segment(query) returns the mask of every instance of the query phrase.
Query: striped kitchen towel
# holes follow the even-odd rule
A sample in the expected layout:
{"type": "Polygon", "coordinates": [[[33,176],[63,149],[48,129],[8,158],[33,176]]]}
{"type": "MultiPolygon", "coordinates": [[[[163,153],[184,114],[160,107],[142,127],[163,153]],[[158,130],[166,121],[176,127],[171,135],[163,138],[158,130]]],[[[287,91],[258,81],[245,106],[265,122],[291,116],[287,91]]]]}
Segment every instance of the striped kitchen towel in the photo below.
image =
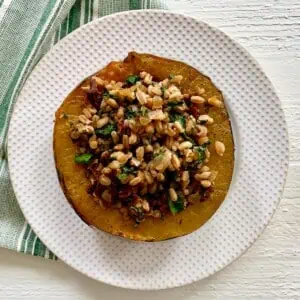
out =
{"type": "Polygon", "coordinates": [[[23,84],[33,67],[39,60],[52,46],[69,33],[82,25],[102,16],[117,12],[134,9],[159,8],[165,8],[164,0],[36,0],[0,0],[0,119],[0,246],[36,256],[40,256],[51,259],[56,259],[55,255],[49,251],[32,230],[26,221],[19,207],[9,178],[6,147],[8,126],[13,106],[23,84]]]}

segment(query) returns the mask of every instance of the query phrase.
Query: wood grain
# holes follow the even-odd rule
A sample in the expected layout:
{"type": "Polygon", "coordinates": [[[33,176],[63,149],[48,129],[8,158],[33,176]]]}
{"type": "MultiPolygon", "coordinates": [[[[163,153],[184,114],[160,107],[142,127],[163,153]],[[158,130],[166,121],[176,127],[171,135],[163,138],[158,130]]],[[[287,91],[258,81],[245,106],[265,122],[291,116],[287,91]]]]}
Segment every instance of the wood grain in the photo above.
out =
{"type": "Polygon", "coordinates": [[[4,249],[0,249],[0,299],[67,299],[106,299],[155,300],[171,299],[176,300],[199,299],[300,299],[300,81],[300,0],[250,0],[246,1],[240,0],[178,0],[168,1],[170,9],[188,14],[218,27],[242,44],[259,62],[269,77],[275,87],[282,102],[289,128],[290,146],[290,167],[285,190],[281,203],[270,224],[256,243],[239,259],[222,271],[207,279],[185,287],[156,292],[145,292],[129,291],[112,287],[93,281],[74,271],[62,263],[55,263],[38,258],[21,255],[4,249]]]}

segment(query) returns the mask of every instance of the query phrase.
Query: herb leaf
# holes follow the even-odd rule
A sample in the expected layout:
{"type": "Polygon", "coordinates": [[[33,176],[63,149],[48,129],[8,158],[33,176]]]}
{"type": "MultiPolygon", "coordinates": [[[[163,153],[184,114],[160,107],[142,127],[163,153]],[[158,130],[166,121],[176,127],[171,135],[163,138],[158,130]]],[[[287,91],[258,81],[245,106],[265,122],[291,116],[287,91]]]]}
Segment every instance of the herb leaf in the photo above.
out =
{"type": "Polygon", "coordinates": [[[127,83],[133,85],[138,81],[140,80],[140,77],[137,75],[129,75],[126,80],[127,83]]]}
{"type": "Polygon", "coordinates": [[[109,98],[110,96],[109,92],[107,89],[104,93],[103,91],[102,97],[105,98],[109,98]]]}
{"type": "Polygon", "coordinates": [[[144,106],[142,106],[140,110],[140,114],[143,116],[146,116],[147,115],[149,110],[144,106]]]}
{"type": "Polygon", "coordinates": [[[193,144],[195,144],[195,141],[191,138],[188,136],[186,132],[183,132],[182,135],[184,138],[184,139],[189,141],[193,144]]]}
{"type": "Polygon", "coordinates": [[[92,160],[93,156],[94,155],[90,153],[86,153],[84,154],[80,154],[82,155],[75,154],[74,161],[79,164],[87,164],[92,160]]]}
{"type": "Polygon", "coordinates": [[[157,152],[153,153],[153,158],[154,158],[158,157],[163,156],[164,152],[165,154],[165,149],[161,147],[160,148],[157,152]]]}
{"type": "Polygon", "coordinates": [[[149,109],[144,106],[142,106],[139,110],[135,110],[135,111],[130,108],[129,107],[125,113],[125,118],[128,119],[132,119],[138,116],[146,116],[148,114],[149,110],[149,109]]]}
{"type": "Polygon", "coordinates": [[[195,151],[196,150],[198,154],[198,163],[202,163],[205,158],[205,152],[206,146],[201,145],[201,146],[194,147],[195,151]]]}
{"type": "Polygon", "coordinates": [[[173,215],[174,215],[179,212],[183,210],[184,210],[184,206],[183,197],[179,196],[178,195],[178,200],[176,201],[175,202],[170,199],[168,201],[168,205],[170,210],[173,215]]]}
{"type": "Polygon", "coordinates": [[[124,173],[120,173],[122,174],[117,175],[117,178],[121,181],[127,179],[128,175],[124,173]]]}
{"type": "Polygon", "coordinates": [[[180,105],[184,103],[182,101],[176,102],[174,101],[170,101],[172,102],[168,102],[167,105],[168,107],[173,108],[174,108],[179,105],[180,105]]]}
{"type": "Polygon", "coordinates": [[[133,167],[123,166],[122,169],[122,173],[129,174],[133,173],[134,174],[136,173],[136,169],[133,167]]]}
{"type": "Polygon", "coordinates": [[[129,174],[136,174],[136,169],[133,167],[124,166],[122,167],[122,171],[118,176],[117,174],[117,178],[121,181],[124,180],[128,177],[129,174]]]}
{"type": "Polygon", "coordinates": [[[133,110],[129,108],[129,109],[126,110],[125,114],[125,118],[127,119],[131,119],[135,118],[138,114],[138,113],[137,111],[133,111],[133,110]]]}
{"type": "Polygon", "coordinates": [[[96,135],[99,135],[107,137],[110,136],[111,132],[115,130],[116,130],[116,124],[114,123],[110,124],[108,124],[102,128],[98,129],[95,130],[96,135]]]}
{"type": "Polygon", "coordinates": [[[185,127],[185,123],[186,121],[184,116],[180,114],[176,113],[170,113],[169,116],[171,122],[179,121],[183,127],[184,129],[185,127]]]}

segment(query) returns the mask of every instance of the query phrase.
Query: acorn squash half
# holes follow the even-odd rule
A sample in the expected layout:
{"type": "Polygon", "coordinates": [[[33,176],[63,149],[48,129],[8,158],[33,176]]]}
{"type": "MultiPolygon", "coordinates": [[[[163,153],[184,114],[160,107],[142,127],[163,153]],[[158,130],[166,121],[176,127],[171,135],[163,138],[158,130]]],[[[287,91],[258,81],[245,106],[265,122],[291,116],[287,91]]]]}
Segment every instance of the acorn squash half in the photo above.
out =
{"type": "MultiPolygon", "coordinates": [[[[175,215],[169,214],[162,219],[149,218],[135,227],[132,219],[124,220],[118,209],[101,207],[87,191],[90,183],[85,174],[84,166],[74,163],[74,155],[77,147],[72,141],[69,135],[71,117],[80,115],[88,102],[81,87],[85,85],[88,79],[86,79],[70,93],[56,112],[54,131],[54,151],[56,167],[61,186],[68,200],[82,220],[89,225],[111,234],[139,241],[159,241],[186,235],[196,230],[202,225],[216,212],[226,195],[231,182],[234,164],[234,145],[230,122],[226,108],[220,108],[210,107],[208,114],[214,118],[214,124],[210,126],[209,137],[213,140],[222,140],[226,148],[223,158],[217,155],[213,145],[207,146],[211,153],[208,166],[219,173],[214,184],[214,189],[207,201],[199,202],[189,206],[183,211],[175,215]],[[68,114],[68,118],[61,117],[68,114]]],[[[111,62],[103,69],[95,74],[106,80],[125,81],[130,74],[136,74],[142,71],[148,72],[160,80],[166,78],[171,74],[180,74],[184,77],[182,86],[184,92],[192,92],[198,87],[205,89],[204,98],[218,96],[221,100],[223,96],[209,78],[185,63],[151,55],[132,52],[122,61],[111,62]]]]}

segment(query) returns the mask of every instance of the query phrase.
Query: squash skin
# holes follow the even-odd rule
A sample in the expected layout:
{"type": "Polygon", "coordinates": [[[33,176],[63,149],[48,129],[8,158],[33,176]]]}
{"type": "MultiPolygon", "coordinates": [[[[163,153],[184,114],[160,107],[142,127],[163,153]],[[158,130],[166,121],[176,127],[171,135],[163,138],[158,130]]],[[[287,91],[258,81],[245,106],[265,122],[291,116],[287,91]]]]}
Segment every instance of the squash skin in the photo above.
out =
{"type": "MultiPolygon", "coordinates": [[[[230,185],[234,164],[234,146],[230,122],[226,109],[210,107],[208,114],[214,118],[214,124],[209,126],[209,138],[213,141],[220,140],[225,144],[226,150],[223,157],[218,156],[215,151],[213,142],[208,148],[212,152],[208,165],[211,169],[217,171],[218,175],[215,181],[214,190],[207,201],[193,204],[183,211],[175,215],[168,214],[162,219],[147,218],[135,228],[133,220],[124,220],[118,209],[104,208],[94,201],[92,196],[87,193],[89,182],[85,175],[84,166],[74,163],[74,157],[77,147],[69,136],[69,120],[60,117],[63,113],[71,117],[81,114],[82,110],[88,103],[80,87],[86,84],[86,80],[69,94],[57,111],[55,120],[53,145],[56,167],[61,186],[68,200],[82,220],[89,225],[111,234],[138,241],[160,241],[185,235],[194,231],[203,225],[215,212],[224,200],[230,185]]],[[[95,74],[108,80],[123,81],[130,75],[145,71],[150,73],[160,81],[172,74],[179,74],[183,76],[183,92],[192,92],[197,87],[203,87],[205,91],[204,97],[208,98],[216,95],[222,100],[222,94],[213,84],[210,79],[184,63],[163,58],[148,54],[139,54],[132,51],[123,62],[112,62],[95,74]]]]}

